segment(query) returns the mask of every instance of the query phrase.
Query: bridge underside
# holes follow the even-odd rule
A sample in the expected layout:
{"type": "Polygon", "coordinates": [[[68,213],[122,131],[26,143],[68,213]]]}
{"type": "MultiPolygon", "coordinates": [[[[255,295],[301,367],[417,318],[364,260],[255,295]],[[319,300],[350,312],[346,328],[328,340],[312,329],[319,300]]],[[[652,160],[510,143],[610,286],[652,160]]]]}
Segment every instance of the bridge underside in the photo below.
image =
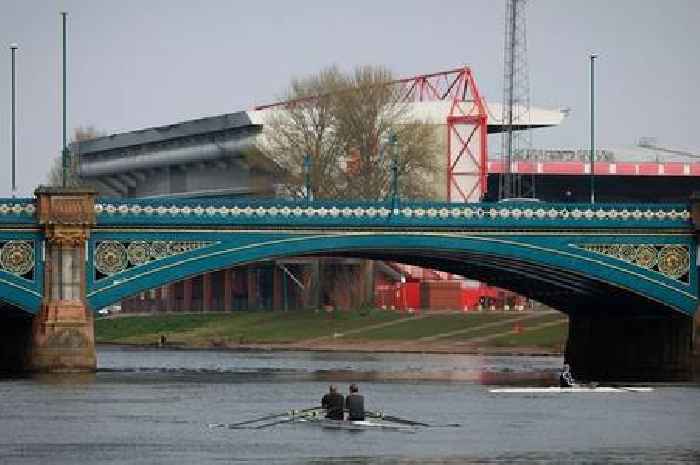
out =
{"type": "Polygon", "coordinates": [[[608,314],[613,313],[622,316],[655,315],[665,315],[674,309],[663,304],[582,274],[547,266],[524,262],[497,256],[465,252],[418,252],[410,250],[394,250],[385,252],[367,251],[358,251],[339,253],[333,255],[379,260],[392,261],[444,271],[487,283],[491,285],[516,292],[521,295],[531,298],[572,316],[582,312],[587,314],[596,313],[608,314]]]}
{"type": "MultiPolygon", "coordinates": [[[[445,237],[435,233],[409,237],[398,236],[347,235],[283,233],[276,231],[261,233],[255,234],[237,233],[234,240],[211,241],[212,246],[187,252],[172,263],[167,263],[162,270],[133,267],[94,283],[93,298],[103,306],[115,300],[145,289],[201,273],[267,259],[278,259],[290,256],[338,256],[393,261],[441,270],[478,280],[525,295],[566,313],[570,318],[570,332],[566,354],[576,376],[582,379],[609,380],[670,380],[687,379],[690,372],[693,330],[692,317],[675,304],[681,300],[663,299],[666,286],[650,287],[647,294],[641,284],[635,291],[627,280],[641,277],[613,263],[601,262],[586,268],[578,260],[590,260],[583,250],[577,257],[567,239],[557,246],[553,245],[545,252],[546,247],[529,242],[540,254],[537,261],[501,243],[494,245],[495,250],[485,250],[482,242],[477,249],[471,242],[475,237],[445,237]],[[566,259],[556,262],[548,253],[562,253],[565,249],[566,259]],[[205,263],[198,263],[197,256],[206,257],[205,263]],[[183,271],[183,266],[172,266],[181,262],[189,272],[183,271]]],[[[648,281],[663,284],[663,276],[648,281]]]]}
{"type": "Polygon", "coordinates": [[[0,302],[0,372],[19,372],[25,369],[27,365],[27,359],[31,345],[32,335],[32,327],[33,315],[11,305],[0,302]]]}
{"type": "Polygon", "coordinates": [[[479,280],[530,297],[568,314],[570,322],[566,351],[566,360],[572,367],[575,376],[582,380],[643,381],[687,380],[693,370],[694,321],[691,317],[658,302],[583,275],[550,267],[525,263],[475,253],[427,254],[410,254],[404,251],[381,253],[367,252],[342,254],[378,260],[390,260],[442,270],[479,280]]]}
{"type": "Polygon", "coordinates": [[[566,350],[566,360],[572,367],[575,376],[580,380],[652,381],[686,380],[692,372],[692,362],[694,323],[691,317],[659,302],[582,274],[543,265],[528,263],[491,255],[464,252],[436,253],[395,250],[378,253],[374,251],[357,251],[343,255],[379,260],[391,260],[451,272],[517,292],[546,304],[569,315],[569,334],[566,350]]]}

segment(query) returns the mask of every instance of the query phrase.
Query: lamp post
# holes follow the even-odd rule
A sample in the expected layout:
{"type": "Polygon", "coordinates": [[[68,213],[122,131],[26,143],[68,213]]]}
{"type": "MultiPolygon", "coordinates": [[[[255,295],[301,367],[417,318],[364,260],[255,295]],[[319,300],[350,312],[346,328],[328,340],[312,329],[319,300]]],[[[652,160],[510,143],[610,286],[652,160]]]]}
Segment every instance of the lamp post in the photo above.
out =
{"type": "Polygon", "coordinates": [[[389,143],[392,149],[391,174],[391,197],[392,209],[397,209],[398,207],[399,194],[398,181],[398,142],[396,133],[391,129],[389,136],[389,143]]]}
{"type": "Polygon", "coordinates": [[[67,122],[66,95],[67,83],[66,79],[67,73],[66,64],[67,66],[66,35],[66,27],[67,13],[61,11],[63,31],[62,37],[63,43],[62,53],[63,69],[63,131],[62,138],[63,142],[62,155],[62,185],[65,189],[67,185],[68,171],[68,157],[69,157],[67,145],[66,128],[67,122]]]}
{"type": "Polygon", "coordinates": [[[303,169],[305,177],[305,197],[307,202],[310,202],[313,198],[311,191],[311,178],[310,174],[311,168],[311,155],[307,152],[304,157],[303,165],[303,169]]]}
{"type": "Polygon", "coordinates": [[[595,204],[595,91],[595,59],[599,56],[593,52],[590,56],[590,200],[591,204],[595,204]]]}
{"type": "Polygon", "coordinates": [[[11,56],[11,133],[11,158],[12,156],[11,165],[11,180],[12,184],[11,189],[13,199],[16,195],[16,160],[15,156],[16,150],[16,96],[15,73],[15,53],[18,48],[18,44],[10,44],[11,56]]]}

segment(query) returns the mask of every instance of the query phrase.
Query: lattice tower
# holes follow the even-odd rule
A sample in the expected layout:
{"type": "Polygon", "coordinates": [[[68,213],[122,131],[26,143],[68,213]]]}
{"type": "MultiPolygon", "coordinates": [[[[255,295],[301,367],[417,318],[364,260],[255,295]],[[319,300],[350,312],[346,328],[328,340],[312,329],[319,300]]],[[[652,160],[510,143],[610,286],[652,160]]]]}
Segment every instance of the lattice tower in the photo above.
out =
{"type": "Polygon", "coordinates": [[[534,177],[526,179],[512,172],[513,162],[528,158],[531,146],[530,123],[530,99],[529,76],[527,54],[526,7],[527,0],[506,0],[504,60],[504,85],[502,115],[503,128],[501,153],[504,165],[504,169],[499,181],[499,198],[534,196],[534,177]]]}

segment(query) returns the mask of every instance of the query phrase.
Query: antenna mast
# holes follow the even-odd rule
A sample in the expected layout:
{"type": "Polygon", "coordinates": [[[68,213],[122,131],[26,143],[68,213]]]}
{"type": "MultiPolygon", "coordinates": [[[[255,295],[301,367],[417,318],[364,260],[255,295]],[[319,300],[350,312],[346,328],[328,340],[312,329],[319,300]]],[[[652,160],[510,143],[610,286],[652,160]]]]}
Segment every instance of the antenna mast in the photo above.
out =
{"type": "MultiPolygon", "coordinates": [[[[526,158],[531,147],[530,126],[530,96],[528,63],[527,59],[526,6],[527,0],[506,0],[504,62],[504,88],[501,120],[503,125],[502,139],[502,159],[504,167],[499,186],[499,198],[521,197],[526,193],[520,176],[512,172],[514,160],[526,158]]],[[[534,177],[530,183],[528,195],[534,195],[534,177]]]]}

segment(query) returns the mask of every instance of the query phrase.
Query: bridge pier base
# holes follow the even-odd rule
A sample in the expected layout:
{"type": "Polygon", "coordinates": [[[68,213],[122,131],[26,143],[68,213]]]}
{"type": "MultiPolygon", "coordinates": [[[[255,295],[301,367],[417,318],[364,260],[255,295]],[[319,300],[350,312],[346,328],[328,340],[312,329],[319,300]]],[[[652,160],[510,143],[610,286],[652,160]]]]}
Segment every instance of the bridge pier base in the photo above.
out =
{"type": "Polygon", "coordinates": [[[59,301],[44,305],[40,313],[35,316],[32,326],[32,342],[28,362],[30,371],[37,372],[90,372],[96,370],[96,356],[94,336],[94,324],[92,312],[80,301],[59,301]]]}
{"type": "Polygon", "coordinates": [[[645,316],[611,316],[596,314],[598,315],[570,315],[569,334],[566,351],[566,360],[571,366],[574,377],[581,380],[602,381],[679,381],[692,379],[692,361],[694,322],[692,318],[681,315],[645,316]]]}

